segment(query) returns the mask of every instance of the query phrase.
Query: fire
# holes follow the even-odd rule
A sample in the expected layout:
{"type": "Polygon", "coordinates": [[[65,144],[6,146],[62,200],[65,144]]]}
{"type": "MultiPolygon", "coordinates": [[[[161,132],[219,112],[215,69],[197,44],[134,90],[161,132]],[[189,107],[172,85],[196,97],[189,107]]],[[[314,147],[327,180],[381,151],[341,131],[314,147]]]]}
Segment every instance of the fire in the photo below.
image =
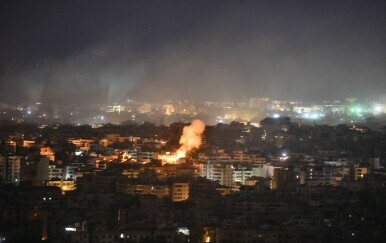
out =
{"type": "Polygon", "coordinates": [[[184,158],[186,155],[186,153],[181,150],[179,150],[176,152],[176,156],[177,160],[181,158],[184,158]]]}
{"type": "Polygon", "coordinates": [[[182,158],[186,156],[186,153],[193,149],[198,148],[199,148],[202,142],[202,133],[204,132],[205,128],[205,124],[200,120],[197,119],[192,121],[192,122],[189,126],[185,126],[183,130],[183,132],[179,142],[181,146],[177,152],[177,158],[182,158]]]}
{"type": "Polygon", "coordinates": [[[163,161],[163,165],[165,163],[177,163],[177,160],[181,158],[185,158],[187,153],[191,150],[197,148],[201,145],[202,141],[202,133],[204,132],[205,128],[205,127],[204,123],[200,120],[193,120],[191,124],[187,126],[185,126],[179,142],[181,145],[177,152],[172,154],[169,152],[163,155],[158,156],[163,161]]]}
{"type": "Polygon", "coordinates": [[[161,161],[162,159],[162,164],[176,164],[177,160],[179,159],[176,154],[172,154],[169,152],[165,153],[167,154],[159,155],[158,157],[161,161]]]}

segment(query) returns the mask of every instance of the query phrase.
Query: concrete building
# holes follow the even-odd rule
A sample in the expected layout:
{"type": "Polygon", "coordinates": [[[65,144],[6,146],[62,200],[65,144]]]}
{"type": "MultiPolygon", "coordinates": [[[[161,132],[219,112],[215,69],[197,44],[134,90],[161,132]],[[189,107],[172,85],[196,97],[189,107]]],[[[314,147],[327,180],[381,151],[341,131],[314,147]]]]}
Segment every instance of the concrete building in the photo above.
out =
{"type": "Polygon", "coordinates": [[[293,171],[287,168],[275,168],[273,172],[273,174],[271,182],[271,189],[284,189],[288,187],[291,183],[295,181],[295,175],[293,171]]]}
{"type": "Polygon", "coordinates": [[[124,111],[125,111],[125,106],[119,105],[109,105],[111,106],[106,106],[105,111],[108,113],[115,113],[115,112],[119,114],[124,111]]]}
{"type": "Polygon", "coordinates": [[[324,185],[325,186],[332,185],[333,176],[332,169],[329,167],[325,167],[322,166],[318,167],[308,167],[300,171],[299,178],[300,185],[301,184],[305,184],[309,186],[320,186],[324,185]]]}
{"type": "Polygon", "coordinates": [[[157,152],[143,151],[135,149],[131,150],[129,150],[127,151],[128,157],[129,158],[135,161],[142,162],[148,162],[153,159],[158,159],[159,153],[157,152]]]}
{"type": "Polygon", "coordinates": [[[46,182],[47,187],[48,186],[54,186],[59,187],[62,191],[63,194],[68,191],[71,191],[75,189],[75,181],[73,180],[50,180],[46,182]]]}
{"type": "Polygon", "coordinates": [[[350,168],[350,178],[354,180],[359,180],[363,179],[364,175],[368,173],[368,169],[365,167],[352,167],[354,168],[350,168]]]}
{"type": "Polygon", "coordinates": [[[170,195],[170,189],[168,185],[160,184],[135,184],[119,181],[121,182],[117,182],[117,191],[134,195],[134,194],[143,195],[153,195],[157,197],[158,198],[168,198],[170,195]]]}
{"type": "Polygon", "coordinates": [[[227,186],[232,186],[233,174],[233,169],[231,164],[217,163],[207,162],[209,163],[204,164],[202,174],[202,176],[206,178],[214,181],[218,181],[221,184],[227,186]]]}
{"type": "Polygon", "coordinates": [[[68,164],[64,166],[64,179],[69,180],[69,179],[76,180],[76,176],[77,178],[76,172],[84,165],[81,163],[71,163],[73,164],[68,164]]]}
{"type": "Polygon", "coordinates": [[[42,156],[49,157],[50,161],[55,161],[55,154],[52,148],[50,147],[44,147],[40,148],[40,155],[42,156]]]}
{"type": "Polygon", "coordinates": [[[90,149],[90,145],[95,141],[91,139],[69,139],[68,142],[73,144],[81,151],[89,151],[90,149]]]}
{"type": "Polygon", "coordinates": [[[19,184],[20,180],[20,167],[21,161],[19,156],[0,156],[0,178],[3,183],[19,184]]]}
{"type": "Polygon", "coordinates": [[[61,166],[54,164],[52,164],[48,166],[48,174],[49,180],[57,178],[59,179],[63,179],[64,176],[63,169],[61,166]]]}
{"type": "Polygon", "coordinates": [[[49,164],[50,162],[49,157],[41,157],[39,161],[37,162],[36,173],[36,185],[38,186],[42,185],[43,182],[49,180],[49,164]]]}
{"type": "Polygon", "coordinates": [[[251,166],[239,165],[234,165],[233,168],[232,181],[241,183],[243,185],[245,184],[245,180],[253,176],[253,170],[251,166]]]}
{"type": "Polygon", "coordinates": [[[172,187],[172,191],[171,195],[172,199],[173,202],[177,202],[187,200],[189,197],[189,183],[173,183],[172,187]]]}

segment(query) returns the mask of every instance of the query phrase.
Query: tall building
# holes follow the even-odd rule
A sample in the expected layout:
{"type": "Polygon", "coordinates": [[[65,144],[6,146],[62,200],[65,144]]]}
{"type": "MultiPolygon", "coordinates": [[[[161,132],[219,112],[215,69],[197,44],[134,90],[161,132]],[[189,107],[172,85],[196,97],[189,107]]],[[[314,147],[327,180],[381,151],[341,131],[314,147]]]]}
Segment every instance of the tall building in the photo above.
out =
{"type": "Polygon", "coordinates": [[[357,166],[350,168],[350,173],[349,175],[350,179],[356,180],[360,180],[363,179],[364,175],[368,173],[368,169],[365,167],[355,167],[357,166]]]}
{"type": "Polygon", "coordinates": [[[244,185],[246,179],[251,177],[254,176],[253,170],[251,166],[239,165],[234,165],[233,167],[233,171],[232,176],[233,182],[238,182],[244,185]]]}
{"type": "Polygon", "coordinates": [[[187,183],[174,183],[172,186],[172,192],[171,197],[172,195],[172,201],[174,202],[187,200],[189,197],[189,184],[187,183]]]}
{"type": "Polygon", "coordinates": [[[41,157],[37,164],[36,179],[36,185],[40,186],[45,181],[49,180],[49,164],[50,162],[49,157],[41,157]]]}
{"type": "Polygon", "coordinates": [[[274,168],[273,175],[271,181],[271,189],[282,189],[289,185],[292,180],[293,182],[295,177],[293,171],[288,169],[289,168],[274,168]]]}
{"type": "Polygon", "coordinates": [[[77,175],[76,174],[76,173],[79,169],[79,168],[83,166],[83,164],[81,163],[72,163],[64,166],[64,170],[63,171],[64,175],[64,179],[67,180],[71,180],[69,179],[76,180],[77,175]]]}
{"type": "Polygon", "coordinates": [[[49,173],[48,175],[50,180],[55,179],[63,179],[64,177],[63,173],[63,169],[60,165],[54,164],[52,164],[48,166],[48,173],[49,173]]]}
{"type": "Polygon", "coordinates": [[[73,180],[48,180],[50,181],[46,181],[46,185],[49,186],[55,186],[61,188],[63,194],[68,191],[74,190],[75,188],[75,181],[73,180]]]}
{"type": "Polygon", "coordinates": [[[332,185],[332,171],[330,167],[318,166],[316,167],[308,167],[303,170],[300,171],[299,179],[300,183],[301,184],[305,184],[309,186],[318,186],[323,185],[325,186],[332,185]]]}
{"type": "Polygon", "coordinates": [[[19,184],[20,180],[20,157],[16,156],[0,156],[0,177],[2,182],[5,183],[19,184]]]}
{"type": "Polygon", "coordinates": [[[203,177],[205,177],[210,180],[217,181],[221,184],[227,186],[232,186],[233,174],[233,169],[231,164],[218,163],[208,162],[203,167],[203,177]]]}

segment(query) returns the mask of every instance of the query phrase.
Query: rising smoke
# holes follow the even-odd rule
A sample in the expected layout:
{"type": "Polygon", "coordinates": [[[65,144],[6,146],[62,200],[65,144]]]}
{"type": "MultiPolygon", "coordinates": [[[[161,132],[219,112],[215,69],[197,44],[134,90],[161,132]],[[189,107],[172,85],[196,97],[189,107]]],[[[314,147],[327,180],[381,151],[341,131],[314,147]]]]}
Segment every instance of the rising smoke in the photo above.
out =
{"type": "Polygon", "coordinates": [[[147,1],[125,1],[109,4],[85,4],[74,12],[71,4],[58,5],[57,1],[44,11],[43,4],[30,1],[25,10],[12,18],[6,15],[6,11],[0,15],[0,23],[13,29],[14,34],[5,32],[0,40],[0,101],[18,104],[27,101],[47,103],[108,104],[125,102],[128,98],[148,102],[170,100],[229,100],[243,97],[266,96],[277,99],[314,100],[334,99],[338,97],[353,96],[383,95],[386,88],[385,57],[384,1],[355,1],[327,4],[317,1],[305,1],[304,5],[290,0],[283,5],[269,1],[183,1],[171,0],[166,3],[147,1]]]}
{"type": "Polygon", "coordinates": [[[189,126],[185,126],[183,130],[183,132],[179,142],[181,146],[177,152],[177,158],[181,158],[185,157],[186,153],[187,153],[193,149],[199,148],[202,142],[202,135],[205,129],[205,124],[200,120],[197,119],[192,121],[192,122],[189,126]]]}

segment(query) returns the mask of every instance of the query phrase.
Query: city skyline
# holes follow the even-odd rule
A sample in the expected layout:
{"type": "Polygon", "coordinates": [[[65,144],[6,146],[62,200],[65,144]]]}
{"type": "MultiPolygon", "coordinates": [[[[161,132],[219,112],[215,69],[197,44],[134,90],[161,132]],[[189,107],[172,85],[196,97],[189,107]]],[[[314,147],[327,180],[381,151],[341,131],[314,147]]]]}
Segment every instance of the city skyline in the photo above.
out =
{"type": "Polygon", "coordinates": [[[386,1],[374,0],[311,1],[307,0],[278,1],[260,0],[78,0],[1,0],[0,8],[0,243],[278,243],[341,243],[386,242],[386,1]]]}

